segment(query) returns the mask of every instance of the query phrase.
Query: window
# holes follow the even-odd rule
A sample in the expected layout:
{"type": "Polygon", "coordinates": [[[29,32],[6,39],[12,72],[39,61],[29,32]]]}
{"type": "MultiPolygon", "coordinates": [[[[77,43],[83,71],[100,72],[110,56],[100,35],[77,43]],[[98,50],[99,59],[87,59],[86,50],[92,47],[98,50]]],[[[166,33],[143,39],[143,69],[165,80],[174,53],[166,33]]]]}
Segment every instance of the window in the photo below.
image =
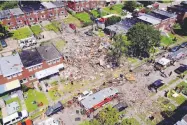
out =
{"type": "Polygon", "coordinates": [[[57,59],[57,62],[60,62],[60,59],[57,59]]]}
{"type": "Polygon", "coordinates": [[[51,65],[51,62],[48,62],[48,65],[51,65]]]}
{"type": "Polygon", "coordinates": [[[29,70],[29,72],[33,70],[32,68],[27,69],[29,70]]]}
{"type": "Polygon", "coordinates": [[[8,76],[7,79],[11,79],[12,77],[13,76],[8,76]]]}
{"type": "Polygon", "coordinates": [[[8,24],[9,25],[11,25],[10,21],[8,24]]]}
{"type": "Polygon", "coordinates": [[[23,80],[20,80],[21,85],[23,82],[23,80]]]}
{"type": "Polygon", "coordinates": [[[61,11],[62,15],[64,12],[65,11],[61,11]]]}
{"type": "Polygon", "coordinates": [[[31,14],[29,13],[25,14],[28,16],[31,14]]]}
{"type": "Polygon", "coordinates": [[[39,65],[38,68],[42,68],[42,65],[39,65]]]}
{"type": "Polygon", "coordinates": [[[53,63],[54,65],[56,62],[56,60],[54,60],[53,63]]]}
{"type": "Polygon", "coordinates": [[[30,20],[33,20],[33,18],[30,18],[30,20]]]}
{"type": "Polygon", "coordinates": [[[20,73],[22,72],[18,73],[18,76],[21,76],[22,73],[20,73]]]}

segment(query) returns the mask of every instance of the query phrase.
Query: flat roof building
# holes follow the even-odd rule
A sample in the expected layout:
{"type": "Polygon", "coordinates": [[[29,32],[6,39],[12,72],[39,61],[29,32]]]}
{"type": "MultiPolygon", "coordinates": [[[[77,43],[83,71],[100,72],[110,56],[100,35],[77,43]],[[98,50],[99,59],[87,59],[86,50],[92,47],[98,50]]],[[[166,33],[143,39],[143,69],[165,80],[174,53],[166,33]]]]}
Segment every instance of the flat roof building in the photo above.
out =
{"type": "Polygon", "coordinates": [[[22,11],[27,13],[35,11],[45,10],[45,8],[41,3],[40,1],[19,1],[19,5],[22,11]]]}
{"type": "Polygon", "coordinates": [[[91,95],[84,99],[80,102],[83,106],[85,109],[85,110],[89,110],[93,108],[97,108],[103,105],[105,103],[101,103],[104,102],[107,98],[111,98],[111,97],[116,95],[118,93],[118,89],[117,88],[109,87],[110,88],[106,88],[98,92],[91,95]]]}
{"type": "Polygon", "coordinates": [[[18,53],[17,54],[9,56],[3,57],[0,58],[0,69],[3,76],[6,77],[17,74],[17,73],[21,73],[23,70],[22,71],[23,65],[20,58],[20,57],[18,53]]]}
{"type": "Polygon", "coordinates": [[[25,67],[29,67],[39,64],[43,63],[42,62],[42,58],[36,49],[32,49],[28,50],[22,50],[19,54],[21,59],[24,66],[25,67]]]}
{"type": "Polygon", "coordinates": [[[182,121],[179,121],[175,124],[173,125],[187,125],[187,115],[186,115],[180,120],[182,121]]]}
{"type": "Polygon", "coordinates": [[[49,44],[47,45],[41,46],[37,48],[37,50],[41,56],[43,60],[48,61],[57,59],[61,58],[61,54],[59,52],[53,44],[49,44]]]}

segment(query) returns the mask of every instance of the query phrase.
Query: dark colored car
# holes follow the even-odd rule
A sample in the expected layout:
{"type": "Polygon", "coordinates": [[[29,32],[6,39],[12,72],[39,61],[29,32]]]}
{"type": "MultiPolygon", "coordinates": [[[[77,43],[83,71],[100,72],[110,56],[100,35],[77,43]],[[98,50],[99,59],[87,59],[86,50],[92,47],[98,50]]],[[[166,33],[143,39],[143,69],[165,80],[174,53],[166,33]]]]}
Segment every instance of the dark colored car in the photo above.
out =
{"type": "Polygon", "coordinates": [[[163,81],[160,79],[157,80],[150,85],[148,87],[149,90],[154,90],[152,89],[156,90],[160,87],[164,85],[163,81]]]}
{"type": "Polygon", "coordinates": [[[0,41],[3,48],[6,47],[7,47],[7,42],[6,44],[5,40],[2,40],[0,41]]]}
{"type": "Polygon", "coordinates": [[[187,47],[187,42],[185,42],[181,44],[180,47],[183,48],[187,47]]]}
{"type": "Polygon", "coordinates": [[[180,46],[176,46],[174,47],[169,49],[170,52],[175,52],[179,50],[180,48],[180,46]]]}
{"type": "Polygon", "coordinates": [[[174,70],[176,72],[174,73],[180,74],[185,72],[186,70],[187,72],[187,65],[182,65],[184,66],[181,66],[174,70]]]}
{"type": "Polygon", "coordinates": [[[121,102],[112,107],[118,110],[120,112],[126,109],[128,106],[126,103],[121,102]]]}
{"type": "Polygon", "coordinates": [[[48,116],[50,116],[64,109],[64,108],[61,102],[58,102],[58,103],[52,106],[48,106],[48,108],[46,112],[44,113],[48,116]]]}

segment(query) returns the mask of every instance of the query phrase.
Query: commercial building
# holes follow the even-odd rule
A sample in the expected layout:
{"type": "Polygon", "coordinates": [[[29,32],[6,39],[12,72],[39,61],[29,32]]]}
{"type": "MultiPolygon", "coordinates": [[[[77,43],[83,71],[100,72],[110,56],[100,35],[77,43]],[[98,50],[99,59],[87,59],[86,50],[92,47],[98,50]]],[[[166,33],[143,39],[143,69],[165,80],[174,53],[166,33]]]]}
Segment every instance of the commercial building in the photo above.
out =
{"type": "Polygon", "coordinates": [[[103,105],[110,101],[117,96],[118,92],[117,88],[109,87],[110,88],[106,88],[100,91],[89,96],[80,102],[81,106],[84,108],[87,113],[90,113],[99,108],[103,105]]]}

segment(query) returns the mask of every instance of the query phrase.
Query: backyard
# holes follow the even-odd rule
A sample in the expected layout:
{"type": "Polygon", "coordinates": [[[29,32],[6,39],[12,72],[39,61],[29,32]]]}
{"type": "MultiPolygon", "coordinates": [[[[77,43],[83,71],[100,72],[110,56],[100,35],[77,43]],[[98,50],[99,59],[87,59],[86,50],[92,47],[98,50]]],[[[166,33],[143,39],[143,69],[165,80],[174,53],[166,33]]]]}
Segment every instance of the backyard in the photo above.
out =
{"type": "Polygon", "coordinates": [[[78,19],[74,17],[70,14],[67,15],[69,16],[64,19],[63,20],[64,23],[67,24],[73,24],[77,26],[77,27],[81,27],[81,23],[78,19]]]}
{"type": "Polygon", "coordinates": [[[122,4],[118,4],[108,7],[103,8],[102,11],[109,14],[114,14],[123,15],[123,9],[124,5],[122,4]]]}
{"type": "Polygon", "coordinates": [[[173,100],[174,102],[175,100],[175,104],[176,102],[179,106],[180,105],[184,102],[187,100],[186,99],[182,94],[178,93],[173,90],[170,90],[167,95],[167,97],[173,100]],[[175,97],[175,95],[176,95],[176,96],[175,97]]]}
{"type": "Polygon", "coordinates": [[[53,42],[53,43],[58,50],[61,51],[62,51],[63,47],[64,48],[66,44],[64,40],[60,40],[60,41],[53,42]]]}
{"type": "Polygon", "coordinates": [[[35,90],[29,89],[31,90],[29,90],[25,93],[24,94],[26,107],[27,107],[28,112],[31,112],[37,109],[38,109],[40,103],[43,103],[43,105],[48,105],[48,101],[44,93],[40,92],[39,92],[35,90]]]}
{"type": "Polygon", "coordinates": [[[41,27],[38,25],[34,25],[30,27],[32,31],[35,35],[39,35],[42,31],[41,27]]]}
{"type": "Polygon", "coordinates": [[[9,104],[13,102],[18,102],[19,106],[19,107],[18,111],[21,111],[22,110],[21,103],[20,99],[17,97],[16,98],[12,98],[6,101],[6,104],[9,104]]]}
{"type": "Polygon", "coordinates": [[[56,87],[51,89],[48,91],[48,93],[50,97],[53,101],[60,99],[60,98],[63,94],[63,92],[58,90],[58,88],[56,87]]]}
{"type": "Polygon", "coordinates": [[[78,13],[74,15],[75,17],[84,23],[91,23],[92,22],[88,13],[84,12],[80,13],[78,13]]]}
{"type": "Polygon", "coordinates": [[[56,26],[52,23],[51,23],[45,26],[46,31],[47,30],[50,31],[58,32],[59,30],[57,26],[56,26]]]}
{"type": "Polygon", "coordinates": [[[16,30],[11,31],[11,33],[14,35],[12,37],[17,40],[23,39],[29,37],[33,34],[29,27],[24,27],[20,28],[16,30]]]}

